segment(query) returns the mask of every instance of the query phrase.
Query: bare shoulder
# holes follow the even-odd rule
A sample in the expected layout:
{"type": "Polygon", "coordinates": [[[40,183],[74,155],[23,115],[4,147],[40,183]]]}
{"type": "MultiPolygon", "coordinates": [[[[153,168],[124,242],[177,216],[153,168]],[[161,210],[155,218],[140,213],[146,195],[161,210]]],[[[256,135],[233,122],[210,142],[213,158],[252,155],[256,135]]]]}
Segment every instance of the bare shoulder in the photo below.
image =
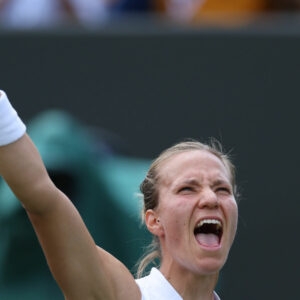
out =
{"type": "Polygon", "coordinates": [[[104,264],[104,268],[107,270],[110,278],[110,282],[114,291],[114,299],[119,300],[129,299],[134,300],[141,300],[141,293],[138,286],[135,281],[133,276],[124,264],[109,253],[100,247],[97,247],[100,258],[104,264]]]}

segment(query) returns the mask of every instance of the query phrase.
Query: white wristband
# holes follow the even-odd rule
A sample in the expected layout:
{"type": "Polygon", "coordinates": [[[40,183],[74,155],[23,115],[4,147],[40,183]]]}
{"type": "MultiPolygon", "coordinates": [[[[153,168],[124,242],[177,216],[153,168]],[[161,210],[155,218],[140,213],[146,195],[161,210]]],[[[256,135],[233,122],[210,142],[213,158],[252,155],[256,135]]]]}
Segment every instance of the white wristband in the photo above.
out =
{"type": "Polygon", "coordinates": [[[10,103],[7,97],[5,92],[0,90],[0,147],[11,143],[17,140],[23,136],[26,130],[26,127],[20,118],[19,118],[17,113],[10,103]]]}

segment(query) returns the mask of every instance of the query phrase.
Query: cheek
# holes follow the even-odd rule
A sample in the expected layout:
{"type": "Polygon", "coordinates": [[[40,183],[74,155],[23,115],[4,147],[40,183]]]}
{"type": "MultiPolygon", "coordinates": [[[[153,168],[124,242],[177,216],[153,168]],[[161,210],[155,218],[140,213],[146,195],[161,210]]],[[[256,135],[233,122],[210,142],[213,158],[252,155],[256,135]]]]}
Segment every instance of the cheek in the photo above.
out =
{"type": "Polygon", "coordinates": [[[192,207],[191,202],[188,201],[184,201],[175,197],[168,197],[161,201],[159,207],[160,212],[164,215],[171,218],[176,216],[178,221],[179,216],[180,217],[184,219],[188,214],[190,210],[191,212],[192,207]]]}
{"type": "Polygon", "coordinates": [[[236,202],[232,203],[228,209],[229,215],[228,214],[231,224],[231,229],[233,237],[234,239],[237,230],[238,218],[238,208],[236,202]]]}
{"type": "Polygon", "coordinates": [[[161,189],[158,201],[158,210],[162,225],[170,232],[181,231],[188,226],[193,210],[193,203],[192,199],[188,199],[175,195],[168,190],[161,189]]]}
{"type": "Polygon", "coordinates": [[[238,221],[238,207],[236,202],[234,202],[233,207],[232,211],[233,209],[233,214],[235,221],[236,225],[238,221]]]}
{"type": "Polygon", "coordinates": [[[188,227],[191,216],[191,212],[192,210],[190,206],[184,203],[174,201],[171,206],[169,202],[168,204],[161,205],[160,210],[161,214],[160,215],[161,223],[163,227],[165,235],[166,236],[175,240],[179,239],[180,232],[185,232],[188,227]]]}

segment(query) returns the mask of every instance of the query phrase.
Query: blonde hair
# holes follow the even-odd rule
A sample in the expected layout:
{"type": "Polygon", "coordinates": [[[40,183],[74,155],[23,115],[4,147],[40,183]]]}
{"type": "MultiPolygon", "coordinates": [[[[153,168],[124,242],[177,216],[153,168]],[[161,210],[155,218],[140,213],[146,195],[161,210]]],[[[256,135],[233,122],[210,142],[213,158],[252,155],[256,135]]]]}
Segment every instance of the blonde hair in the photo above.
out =
{"type": "MultiPolygon", "coordinates": [[[[237,191],[235,173],[235,168],[229,157],[229,155],[224,153],[221,145],[216,139],[211,139],[209,143],[205,144],[195,140],[189,140],[178,143],[163,151],[152,163],[145,178],[139,187],[143,197],[143,216],[147,210],[156,208],[158,204],[159,188],[158,189],[159,181],[159,173],[161,164],[173,156],[180,153],[195,150],[206,151],[218,157],[223,163],[230,175],[230,180],[234,193],[237,199],[237,191]]],[[[154,236],[145,254],[138,263],[137,272],[137,277],[140,278],[144,273],[148,265],[156,260],[161,260],[161,254],[160,245],[158,237],[154,236]]]]}

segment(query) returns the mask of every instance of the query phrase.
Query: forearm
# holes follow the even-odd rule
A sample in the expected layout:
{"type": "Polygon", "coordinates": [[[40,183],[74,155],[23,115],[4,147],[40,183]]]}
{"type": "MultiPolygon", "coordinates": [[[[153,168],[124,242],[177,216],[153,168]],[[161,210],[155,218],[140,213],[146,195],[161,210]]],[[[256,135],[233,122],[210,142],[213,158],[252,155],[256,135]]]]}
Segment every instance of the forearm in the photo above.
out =
{"type": "Polygon", "coordinates": [[[46,170],[38,152],[28,136],[25,132],[25,126],[11,106],[4,92],[0,91],[0,174],[9,185],[18,198],[28,210],[41,210],[45,204],[47,197],[41,197],[42,192],[43,193],[47,194],[47,189],[53,188],[53,185],[49,178],[46,170]],[[37,201],[38,196],[41,200],[37,201]]]}
{"type": "Polygon", "coordinates": [[[55,188],[49,177],[38,152],[27,134],[26,134],[13,143],[0,147],[0,173],[11,189],[27,210],[31,212],[41,212],[46,209],[47,203],[47,194],[55,188]]]}

